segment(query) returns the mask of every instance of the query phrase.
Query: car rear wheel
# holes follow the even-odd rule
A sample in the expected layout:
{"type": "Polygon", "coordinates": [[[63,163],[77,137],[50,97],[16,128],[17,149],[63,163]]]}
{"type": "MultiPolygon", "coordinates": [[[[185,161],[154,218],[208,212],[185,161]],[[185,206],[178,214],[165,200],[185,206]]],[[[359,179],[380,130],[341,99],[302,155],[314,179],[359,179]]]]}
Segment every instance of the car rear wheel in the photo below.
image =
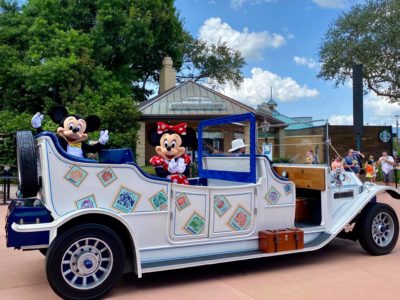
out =
{"type": "Polygon", "coordinates": [[[47,278],[53,290],[63,299],[97,299],[102,297],[110,291],[117,283],[120,279],[123,273],[125,261],[125,249],[123,243],[114,231],[105,226],[96,224],[87,224],[75,227],[61,234],[51,245],[47,252],[46,261],[46,270],[47,278]]]}
{"type": "Polygon", "coordinates": [[[35,197],[39,188],[37,165],[37,158],[34,138],[31,131],[18,131],[16,134],[16,142],[17,160],[19,183],[19,189],[21,193],[24,198],[35,197]]]}
{"type": "Polygon", "coordinates": [[[397,243],[399,232],[399,222],[395,211],[389,205],[381,203],[370,203],[364,210],[361,215],[358,231],[359,241],[364,250],[373,255],[384,255],[390,253],[397,243]]]}

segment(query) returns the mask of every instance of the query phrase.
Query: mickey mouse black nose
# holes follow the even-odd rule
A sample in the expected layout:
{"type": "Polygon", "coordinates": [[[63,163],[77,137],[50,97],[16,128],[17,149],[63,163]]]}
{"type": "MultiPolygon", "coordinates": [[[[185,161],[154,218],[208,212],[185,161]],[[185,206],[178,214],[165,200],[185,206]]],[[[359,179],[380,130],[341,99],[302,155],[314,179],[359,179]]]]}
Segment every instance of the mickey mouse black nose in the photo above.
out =
{"type": "Polygon", "coordinates": [[[79,130],[79,128],[74,128],[72,131],[75,133],[77,133],[79,130]]]}
{"type": "Polygon", "coordinates": [[[167,151],[171,151],[171,147],[169,147],[171,146],[167,147],[167,151]]]}

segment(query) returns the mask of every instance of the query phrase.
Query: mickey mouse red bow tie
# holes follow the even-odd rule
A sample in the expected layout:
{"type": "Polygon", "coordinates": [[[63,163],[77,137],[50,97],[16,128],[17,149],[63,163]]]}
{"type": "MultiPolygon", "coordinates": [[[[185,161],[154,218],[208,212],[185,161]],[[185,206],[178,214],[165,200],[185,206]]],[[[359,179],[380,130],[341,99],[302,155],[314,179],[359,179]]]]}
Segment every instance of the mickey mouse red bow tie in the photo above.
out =
{"type": "Polygon", "coordinates": [[[162,122],[157,122],[158,127],[157,128],[157,133],[160,134],[161,134],[167,131],[173,131],[181,135],[186,135],[186,131],[187,123],[181,123],[173,126],[162,122]]]}

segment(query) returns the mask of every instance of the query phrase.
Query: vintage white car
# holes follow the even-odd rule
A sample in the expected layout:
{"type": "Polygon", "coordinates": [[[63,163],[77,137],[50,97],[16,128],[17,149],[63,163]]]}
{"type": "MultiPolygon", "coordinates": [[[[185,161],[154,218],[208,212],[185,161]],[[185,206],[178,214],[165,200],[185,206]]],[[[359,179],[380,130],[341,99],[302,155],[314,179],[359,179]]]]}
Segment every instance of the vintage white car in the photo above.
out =
{"type": "Polygon", "coordinates": [[[46,254],[46,273],[50,285],[60,297],[70,299],[95,299],[103,296],[113,288],[124,272],[135,272],[139,278],[145,273],[318,250],[337,236],[359,240],[362,247],[373,255],[388,254],[395,246],[398,238],[399,226],[397,215],[390,206],[376,202],[376,194],[387,191],[393,198],[400,199],[400,195],[394,188],[362,183],[353,173],[334,175],[325,165],[272,164],[266,156],[256,155],[256,124],[254,114],[245,114],[203,121],[198,128],[199,149],[198,153],[199,177],[190,179],[190,185],[175,184],[166,179],[148,175],[134,163],[130,149],[106,150],[97,161],[72,156],[62,150],[54,133],[45,132],[35,137],[28,131],[17,133],[17,146],[21,199],[13,200],[9,207],[6,224],[7,246],[25,250],[39,249],[46,254]],[[248,155],[234,156],[203,153],[202,142],[204,128],[226,124],[239,124],[248,121],[250,142],[248,155]],[[304,247],[287,251],[262,252],[259,247],[259,231],[296,228],[304,232],[304,247]],[[296,219],[296,203],[305,197],[311,203],[305,219],[296,219]]]}

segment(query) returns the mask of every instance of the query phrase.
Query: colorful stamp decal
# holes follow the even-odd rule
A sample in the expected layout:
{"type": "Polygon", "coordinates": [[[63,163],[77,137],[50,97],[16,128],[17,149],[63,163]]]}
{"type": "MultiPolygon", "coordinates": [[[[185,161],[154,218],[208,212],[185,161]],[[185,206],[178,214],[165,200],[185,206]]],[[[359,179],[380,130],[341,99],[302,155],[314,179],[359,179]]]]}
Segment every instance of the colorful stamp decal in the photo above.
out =
{"type": "Polygon", "coordinates": [[[224,195],[214,195],[214,208],[215,210],[221,218],[227,211],[228,211],[231,206],[229,202],[224,195]]]}
{"type": "Polygon", "coordinates": [[[235,231],[242,231],[246,230],[249,226],[251,222],[251,216],[249,212],[239,205],[238,207],[230,219],[228,223],[235,231]]]}
{"type": "Polygon", "coordinates": [[[114,172],[111,168],[107,168],[98,173],[97,175],[104,187],[106,187],[118,179],[114,172]]]}
{"type": "Polygon", "coordinates": [[[97,208],[97,205],[95,199],[93,195],[89,195],[91,196],[88,196],[79,200],[75,201],[76,205],[78,209],[96,208],[97,208]]]}
{"type": "Polygon", "coordinates": [[[65,179],[77,187],[79,187],[85,178],[87,177],[88,173],[82,169],[75,165],[73,165],[64,177],[65,179]]]}
{"type": "Polygon", "coordinates": [[[284,185],[284,191],[286,195],[288,195],[292,193],[293,191],[292,184],[288,183],[289,184],[284,185]]]}
{"type": "Polygon", "coordinates": [[[168,198],[164,190],[162,190],[160,191],[149,199],[153,206],[156,211],[166,211],[168,208],[168,198]]]}
{"type": "Polygon", "coordinates": [[[281,195],[274,187],[270,187],[270,188],[265,197],[266,200],[269,205],[276,205],[276,204],[281,196],[281,195]]]}
{"type": "Polygon", "coordinates": [[[140,197],[140,194],[138,194],[124,187],[121,187],[121,188],[112,206],[112,207],[125,213],[131,213],[134,209],[137,204],[140,197]]]}
{"type": "Polygon", "coordinates": [[[200,215],[196,212],[190,217],[190,218],[185,227],[185,230],[189,232],[190,234],[194,235],[198,235],[202,233],[204,229],[205,225],[205,219],[200,215]]]}
{"type": "Polygon", "coordinates": [[[175,197],[176,206],[178,209],[180,211],[190,205],[190,202],[185,193],[179,193],[181,194],[177,194],[176,199],[175,197]]]}

